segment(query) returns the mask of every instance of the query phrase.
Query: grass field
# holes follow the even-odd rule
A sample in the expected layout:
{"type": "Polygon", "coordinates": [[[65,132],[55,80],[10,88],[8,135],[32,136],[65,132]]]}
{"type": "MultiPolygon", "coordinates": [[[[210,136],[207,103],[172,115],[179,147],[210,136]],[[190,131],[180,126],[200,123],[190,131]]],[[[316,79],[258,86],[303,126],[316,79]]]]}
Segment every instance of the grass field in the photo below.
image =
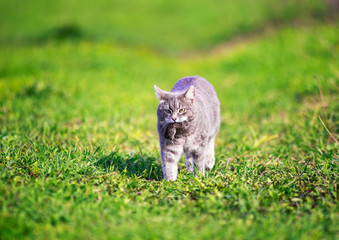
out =
{"type": "Polygon", "coordinates": [[[102,1],[84,4],[74,1],[59,1],[47,2],[35,0],[26,6],[20,5],[19,1],[1,1],[0,23],[0,239],[295,239],[337,239],[339,230],[338,191],[339,153],[338,137],[339,125],[339,21],[329,17],[330,9],[321,1],[312,0],[279,2],[242,0],[237,2],[173,1],[162,3],[155,1],[121,3],[102,1]],[[209,80],[216,88],[221,104],[222,125],[216,142],[216,166],[205,178],[195,177],[186,171],[182,158],[177,182],[163,181],[156,125],[156,110],[158,102],[154,94],[153,85],[169,90],[179,77],[200,75],[209,80]]]}

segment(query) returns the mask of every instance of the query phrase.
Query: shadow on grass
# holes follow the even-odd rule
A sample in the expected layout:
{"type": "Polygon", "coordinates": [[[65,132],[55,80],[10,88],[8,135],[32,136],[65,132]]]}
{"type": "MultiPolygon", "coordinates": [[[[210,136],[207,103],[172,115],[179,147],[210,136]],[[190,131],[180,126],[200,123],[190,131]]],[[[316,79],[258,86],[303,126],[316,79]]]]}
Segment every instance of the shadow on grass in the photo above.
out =
{"type": "Polygon", "coordinates": [[[141,154],[137,154],[124,156],[116,152],[113,152],[108,155],[99,159],[96,163],[96,165],[105,169],[114,169],[114,171],[118,171],[130,177],[135,176],[148,180],[161,180],[163,177],[162,168],[157,159],[154,157],[141,154]]]}
{"type": "Polygon", "coordinates": [[[36,40],[39,42],[44,42],[52,40],[60,41],[71,40],[77,40],[81,39],[85,37],[85,35],[82,29],[79,25],[72,23],[67,23],[58,26],[45,32],[42,35],[38,36],[36,40]]]}

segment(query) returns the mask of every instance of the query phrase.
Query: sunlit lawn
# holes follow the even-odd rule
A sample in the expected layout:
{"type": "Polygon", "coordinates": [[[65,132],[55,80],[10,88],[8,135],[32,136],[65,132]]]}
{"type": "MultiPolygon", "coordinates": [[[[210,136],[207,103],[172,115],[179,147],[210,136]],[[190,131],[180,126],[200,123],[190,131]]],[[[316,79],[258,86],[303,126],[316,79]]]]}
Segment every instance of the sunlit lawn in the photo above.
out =
{"type": "MultiPolygon", "coordinates": [[[[135,35],[114,41],[97,33],[100,39],[84,37],[30,41],[31,36],[22,37],[22,23],[13,23],[19,30],[1,30],[10,38],[17,39],[12,43],[4,38],[0,51],[0,239],[52,239],[56,238],[121,239],[336,239],[338,231],[338,145],[333,138],[338,135],[339,27],[338,22],[312,24],[308,26],[284,26],[254,39],[246,38],[232,48],[211,54],[198,48],[212,47],[215,42],[200,40],[187,49],[191,38],[185,38],[170,45],[167,53],[158,50],[168,46],[160,41],[152,42],[152,36],[135,35]],[[183,160],[180,164],[179,176],[177,182],[164,182],[162,175],[156,126],[156,113],[157,101],[154,95],[153,84],[169,90],[178,79],[190,75],[201,75],[215,85],[222,107],[222,125],[216,144],[217,166],[204,178],[196,178],[186,171],[183,160]],[[140,38],[144,36],[147,47],[139,45],[140,38]]],[[[33,35],[42,29],[28,25],[33,35]]],[[[84,31],[96,34],[89,23],[84,31]]],[[[195,8],[206,6],[199,2],[195,8]]],[[[171,4],[160,7],[164,11],[171,4]]],[[[168,34],[175,39],[176,32],[168,34]]],[[[145,16],[144,22],[153,18],[145,16]]],[[[31,5],[26,12],[33,11],[31,5]]],[[[149,4],[156,9],[156,3],[149,4]]]]}

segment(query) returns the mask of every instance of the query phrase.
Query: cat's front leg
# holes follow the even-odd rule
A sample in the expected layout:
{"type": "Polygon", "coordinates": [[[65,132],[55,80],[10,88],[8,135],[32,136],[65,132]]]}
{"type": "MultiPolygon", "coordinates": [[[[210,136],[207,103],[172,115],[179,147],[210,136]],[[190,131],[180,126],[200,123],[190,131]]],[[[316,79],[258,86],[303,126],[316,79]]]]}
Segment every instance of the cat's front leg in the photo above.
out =
{"type": "Polygon", "coordinates": [[[174,144],[167,140],[165,142],[161,144],[161,155],[163,172],[164,178],[169,181],[174,181],[177,179],[178,167],[178,163],[180,159],[180,157],[183,151],[183,147],[180,145],[174,144]]]}

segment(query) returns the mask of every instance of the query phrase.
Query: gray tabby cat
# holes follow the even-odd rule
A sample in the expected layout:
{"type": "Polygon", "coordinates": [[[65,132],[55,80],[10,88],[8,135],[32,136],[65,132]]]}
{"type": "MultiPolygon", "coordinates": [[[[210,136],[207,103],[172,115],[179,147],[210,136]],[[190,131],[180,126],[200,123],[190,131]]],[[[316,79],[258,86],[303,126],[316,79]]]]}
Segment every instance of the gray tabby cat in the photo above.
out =
{"type": "Polygon", "coordinates": [[[174,86],[170,92],[164,91],[156,86],[154,86],[156,96],[160,102],[157,111],[157,116],[158,120],[157,125],[161,150],[161,157],[162,161],[164,178],[170,181],[176,180],[178,169],[178,162],[182,153],[186,155],[186,166],[188,170],[194,172],[195,166],[199,173],[205,174],[205,169],[211,170],[215,164],[214,147],[215,139],[220,127],[220,104],[215,89],[208,81],[201,77],[197,76],[181,78],[174,86]]]}

